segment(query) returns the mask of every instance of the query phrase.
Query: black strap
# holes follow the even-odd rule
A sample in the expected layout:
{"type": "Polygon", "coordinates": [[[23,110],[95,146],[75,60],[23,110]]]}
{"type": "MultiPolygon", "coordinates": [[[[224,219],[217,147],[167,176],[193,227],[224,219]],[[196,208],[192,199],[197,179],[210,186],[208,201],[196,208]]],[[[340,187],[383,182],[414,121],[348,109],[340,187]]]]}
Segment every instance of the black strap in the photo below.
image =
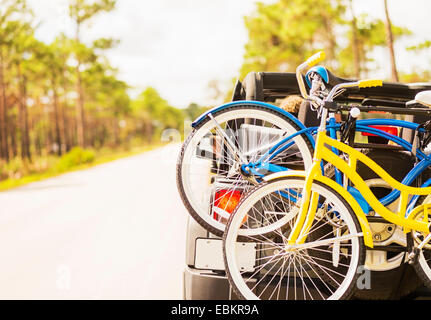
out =
{"type": "Polygon", "coordinates": [[[402,264],[398,283],[397,284],[392,291],[391,295],[390,295],[389,299],[393,300],[400,299],[401,297],[401,289],[406,278],[407,269],[409,264],[403,261],[402,264]]]}
{"type": "Polygon", "coordinates": [[[416,156],[418,148],[422,150],[424,150],[426,147],[431,141],[431,119],[426,122],[421,124],[416,128],[415,133],[414,139],[412,145],[413,145],[412,149],[412,153],[415,157],[416,156]]]}
{"type": "MultiPolygon", "coordinates": [[[[402,263],[399,280],[397,285],[392,292],[390,298],[391,299],[393,300],[402,298],[401,297],[401,291],[402,285],[403,285],[406,278],[407,270],[408,270],[409,262],[403,260],[402,263]]],[[[410,253],[412,249],[413,251],[414,249],[414,245],[413,238],[411,235],[407,235],[407,253],[410,253]]]]}
{"type": "Polygon", "coordinates": [[[341,142],[347,143],[348,145],[352,146],[354,142],[355,134],[356,130],[356,119],[354,118],[349,114],[348,119],[344,122],[342,124],[340,129],[341,135],[341,142]]]}

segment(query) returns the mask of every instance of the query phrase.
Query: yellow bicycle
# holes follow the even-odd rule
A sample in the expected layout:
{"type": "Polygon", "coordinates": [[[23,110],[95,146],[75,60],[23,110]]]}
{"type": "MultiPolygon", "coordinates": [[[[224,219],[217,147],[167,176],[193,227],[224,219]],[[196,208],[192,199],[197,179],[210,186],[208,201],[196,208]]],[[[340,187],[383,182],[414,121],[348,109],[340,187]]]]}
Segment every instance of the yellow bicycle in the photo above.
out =
{"type": "MultiPolygon", "coordinates": [[[[430,287],[431,280],[430,213],[431,205],[428,200],[431,190],[427,185],[420,187],[407,186],[392,177],[374,161],[359,151],[340,141],[334,140],[327,135],[326,125],[328,117],[334,117],[333,111],[336,107],[333,98],[348,88],[359,88],[382,86],[382,80],[366,80],[336,85],[326,97],[310,94],[305,89],[302,74],[304,70],[324,58],[321,52],[297,68],[298,80],[303,96],[321,110],[321,122],[317,136],[313,164],[307,171],[290,171],[277,173],[266,178],[266,182],[242,200],[230,218],[223,238],[225,266],[229,280],[238,297],[246,299],[285,299],[289,300],[330,299],[346,299],[352,296],[355,290],[368,285],[366,268],[364,267],[366,251],[374,248],[372,232],[364,203],[368,204],[381,220],[401,227],[408,234],[407,241],[408,262],[413,263],[420,278],[430,287]],[[356,171],[358,160],[366,165],[392,188],[399,191],[398,207],[393,211],[383,205],[356,171]],[[340,184],[322,174],[322,164],[330,164],[344,174],[344,184],[340,184]],[[248,253],[238,250],[238,246],[248,247],[248,253]],[[250,242],[254,244],[251,250],[250,242]]],[[[359,115],[359,110],[355,108],[350,111],[352,120],[359,115]]],[[[318,90],[319,84],[317,76],[313,81],[313,88],[318,90]]],[[[429,105],[427,93],[422,104],[429,105]]]]}

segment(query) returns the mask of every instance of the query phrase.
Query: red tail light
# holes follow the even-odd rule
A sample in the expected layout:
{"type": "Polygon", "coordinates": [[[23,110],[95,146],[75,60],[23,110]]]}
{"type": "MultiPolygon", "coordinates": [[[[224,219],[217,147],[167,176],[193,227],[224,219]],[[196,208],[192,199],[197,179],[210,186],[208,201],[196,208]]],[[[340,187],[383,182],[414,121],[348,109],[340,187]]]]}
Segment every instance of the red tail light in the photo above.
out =
{"type": "MultiPolygon", "coordinates": [[[[241,199],[241,192],[237,190],[220,190],[216,192],[215,197],[214,206],[219,208],[224,211],[225,211],[230,214],[233,213],[233,212],[239,203],[241,199]]],[[[218,220],[219,219],[219,215],[218,214],[214,212],[214,219],[218,220]]]]}
{"type": "MultiPolygon", "coordinates": [[[[398,128],[394,127],[386,126],[371,126],[369,127],[374,128],[385,132],[393,135],[398,136],[398,128]]],[[[362,132],[362,135],[365,136],[373,136],[375,137],[376,135],[370,133],[364,132],[362,132]]]]}

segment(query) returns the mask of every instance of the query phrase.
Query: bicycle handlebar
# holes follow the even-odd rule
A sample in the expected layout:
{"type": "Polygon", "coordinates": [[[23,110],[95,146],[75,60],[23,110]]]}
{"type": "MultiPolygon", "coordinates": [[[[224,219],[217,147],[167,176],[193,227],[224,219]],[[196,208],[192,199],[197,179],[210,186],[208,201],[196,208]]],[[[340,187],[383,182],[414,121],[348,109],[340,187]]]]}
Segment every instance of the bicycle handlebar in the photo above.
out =
{"type": "Polygon", "coordinates": [[[359,81],[358,86],[360,88],[378,87],[384,86],[383,85],[383,81],[378,79],[370,79],[366,80],[363,80],[359,81]]]}
{"type": "Polygon", "coordinates": [[[305,86],[304,80],[302,72],[314,66],[325,59],[325,51],[320,51],[309,58],[296,69],[296,77],[298,82],[299,88],[304,99],[311,101],[322,107],[325,105],[325,102],[332,102],[335,96],[345,89],[350,88],[362,88],[379,87],[383,86],[383,80],[374,79],[362,80],[354,82],[349,82],[341,83],[333,87],[331,91],[326,98],[322,99],[315,95],[314,96],[310,90],[310,95],[309,95],[305,86]]]}
{"type": "Polygon", "coordinates": [[[324,60],[326,57],[326,55],[324,51],[321,51],[315,54],[306,61],[307,66],[310,68],[316,65],[320,62],[324,60]]]}

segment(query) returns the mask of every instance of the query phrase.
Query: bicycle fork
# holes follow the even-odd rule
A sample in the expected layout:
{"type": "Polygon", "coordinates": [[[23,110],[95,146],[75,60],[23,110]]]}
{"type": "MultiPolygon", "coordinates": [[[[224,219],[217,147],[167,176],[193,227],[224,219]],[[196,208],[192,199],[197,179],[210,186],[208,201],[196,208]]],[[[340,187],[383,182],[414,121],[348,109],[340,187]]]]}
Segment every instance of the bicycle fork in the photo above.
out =
{"type": "Polygon", "coordinates": [[[314,179],[318,174],[321,174],[321,161],[319,160],[314,162],[308,173],[302,195],[302,199],[300,211],[299,211],[297,220],[294,225],[291,234],[288,239],[286,246],[286,250],[289,251],[293,248],[304,243],[310,230],[316,214],[318,205],[319,194],[314,192],[311,190],[314,179]]]}

